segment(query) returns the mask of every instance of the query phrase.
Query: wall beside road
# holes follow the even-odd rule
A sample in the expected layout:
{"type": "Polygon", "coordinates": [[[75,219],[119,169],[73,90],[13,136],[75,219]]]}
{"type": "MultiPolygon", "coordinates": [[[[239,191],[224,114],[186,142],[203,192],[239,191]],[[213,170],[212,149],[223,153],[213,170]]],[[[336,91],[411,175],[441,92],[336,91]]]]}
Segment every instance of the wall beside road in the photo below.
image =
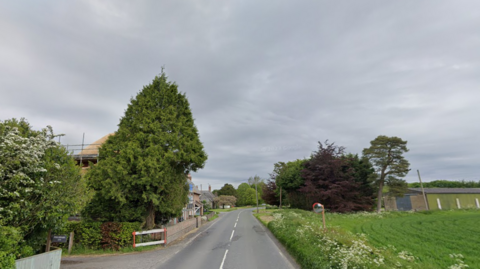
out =
{"type": "Polygon", "coordinates": [[[196,218],[192,218],[176,224],[172,226],[167,227],[167,245],[173,242],[197,227],[197,220],[196,218]]]}
{"type": "Polygon", "coordinates": [[[197,217],[188,219],[184,221],[171,226],[166,226],[167,232],[167,245],[173,242],[184,235],[196,228],[198,228],[207,223],[215,214],[215,212],[211,212],[211,213],[202,217],[198,216],[197,217]]]}

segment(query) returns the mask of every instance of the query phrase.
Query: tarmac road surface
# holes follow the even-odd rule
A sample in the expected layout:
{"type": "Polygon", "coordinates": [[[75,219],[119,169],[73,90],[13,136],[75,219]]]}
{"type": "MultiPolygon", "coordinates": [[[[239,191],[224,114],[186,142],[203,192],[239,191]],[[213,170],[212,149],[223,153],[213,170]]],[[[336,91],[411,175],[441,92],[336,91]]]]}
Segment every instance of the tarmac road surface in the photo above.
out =
{"type": "Polygon", "coordinates": [[[203,226],[183,240],[160,250],[123,255],[96,257],[75,257],[63,258],[61,268],[70,269],[97,269],[116,268],[120,269],[139,268],[164,269],[187,269],[191,268],[198,269],[235,269],[239,268],[258,269],[272,268],[277,269],[291,269],[300,267],[275,238],[252,214],[253,209],[243,209],[221,214],[219,218],[203,226]]]}
{"type": "Polygon", "coordinates": [[[217,221],[217,222],[202,233],[190,244],[180,251],[173,257],[158,267],[158,269],[184,268],[233,269],[248,268],[265,269],[269,268],[282,269],[300,268],[285,251],[276,244],[276,239],[272,240],[273,236],[266,229],[252,214],[253,209],[242,209],[223,214],[217,221]]]}

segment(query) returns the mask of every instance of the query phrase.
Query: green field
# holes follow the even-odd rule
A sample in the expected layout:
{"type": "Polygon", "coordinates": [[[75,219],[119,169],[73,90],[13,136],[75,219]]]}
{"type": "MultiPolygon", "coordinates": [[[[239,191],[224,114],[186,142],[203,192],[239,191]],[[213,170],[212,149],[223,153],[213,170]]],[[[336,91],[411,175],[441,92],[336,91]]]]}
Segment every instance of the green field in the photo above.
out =
{"type": "Polygon", "coordinates": [[[463,268],[467,265],[471,268],[480,268],[480,210],[462,210],[450,211],[408,212],[365,213],[349,214],[326,214],[327,232],[321,229],[321,215],[299,210],[279,210],[270,212],[271,220],[268,226],[277,237],[304,268],[454,268],[463,268]]]}
{"type": "Polygon", "coordinates": [[[452,259],[449,254],[461,254],[464,258],[464,262],[471,268],[480,268],[480,211],[476,210],[460,210],[456,211],[439,211],[408,213],[393,213],[385,214],[383,218],[370,217],[358,218],[351,218],[337,214],[332,214],[329,219],[331,225],[337,225],[355,233],[362,233],[366,235],[370,243],[377,247],[382,247],[390,245],[394,246],[397,250],[405,250],[409,252],[418,259],[417,264],[434,265],[438,268],[448,268],[452,263],[452,259]]]}

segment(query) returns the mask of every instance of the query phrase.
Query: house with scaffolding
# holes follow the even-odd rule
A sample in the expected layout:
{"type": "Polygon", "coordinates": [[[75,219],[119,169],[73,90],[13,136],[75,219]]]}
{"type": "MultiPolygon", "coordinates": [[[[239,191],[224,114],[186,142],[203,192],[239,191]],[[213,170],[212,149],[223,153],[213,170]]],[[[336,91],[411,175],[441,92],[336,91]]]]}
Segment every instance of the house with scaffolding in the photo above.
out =
{"type": "MultiPolygon", "coordinates": [[[[90,144],[84,144],[84,143],[76,145],[65,145],[66,149],[71,152],[74,159],[82,168],[85,173],[89,166],[89,162],[94,164],[98,163],[99,159],[99,149],[104,142],[112,135],[115,133],[110,133],[90,144]]],[[[171,221],[174,223],[191,218],[196,216],[203,215],[203,204],[200,199],[201,191],[199,191],[198,186],[193,183],[192,178],[189,173],[186,179],[186,182],[189,186],[188,200],[185,206],[182,211],[182,215],[180,218],[176,218],[171,221]]]]}
{"type": "Polygon", "coordinates": [[[68,151],[72,153],[72,156],[79,166],[80,165],[83,169],[88,168],[90,161],[94,164],[98,163],[99,157],[99,149],[104,142],[115,133],[111,133],[104,136],[93,143],[85,145],[82,140],[82,144],[72,145],[67,145],[65,146],[68,151]]]}

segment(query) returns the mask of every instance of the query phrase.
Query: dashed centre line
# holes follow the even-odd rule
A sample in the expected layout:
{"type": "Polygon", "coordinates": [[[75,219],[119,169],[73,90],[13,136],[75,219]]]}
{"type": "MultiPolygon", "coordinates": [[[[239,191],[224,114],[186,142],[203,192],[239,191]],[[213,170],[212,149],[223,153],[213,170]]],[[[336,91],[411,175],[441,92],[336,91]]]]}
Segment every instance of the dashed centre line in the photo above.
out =
{"type": "Polygon", "coordinates": [[[228,248],[225,253],[221,264],[219,269],[223,269],[223,266],[228,252],[228,248]]]}
{"type": "MultiPolygon", "coordinates": [[[[239,218],[240,215],[243,211],[239,213],[237,217],[236,221],[234,225],[234,230],[233,228],[231,236],[229,240],[231,243],[235,230],[235,229],[237,225],[239,218]]],[[[225,262],[228,251],[228,250],[227,248],[223,258],[222,262],[219,269],[223,269],[224,262],[225,262]]]]}
{"type": "Polygon", "coordinates": [[[230,238],[230,242],[232,240],[235,230],[233,230],[230,238]]]}

